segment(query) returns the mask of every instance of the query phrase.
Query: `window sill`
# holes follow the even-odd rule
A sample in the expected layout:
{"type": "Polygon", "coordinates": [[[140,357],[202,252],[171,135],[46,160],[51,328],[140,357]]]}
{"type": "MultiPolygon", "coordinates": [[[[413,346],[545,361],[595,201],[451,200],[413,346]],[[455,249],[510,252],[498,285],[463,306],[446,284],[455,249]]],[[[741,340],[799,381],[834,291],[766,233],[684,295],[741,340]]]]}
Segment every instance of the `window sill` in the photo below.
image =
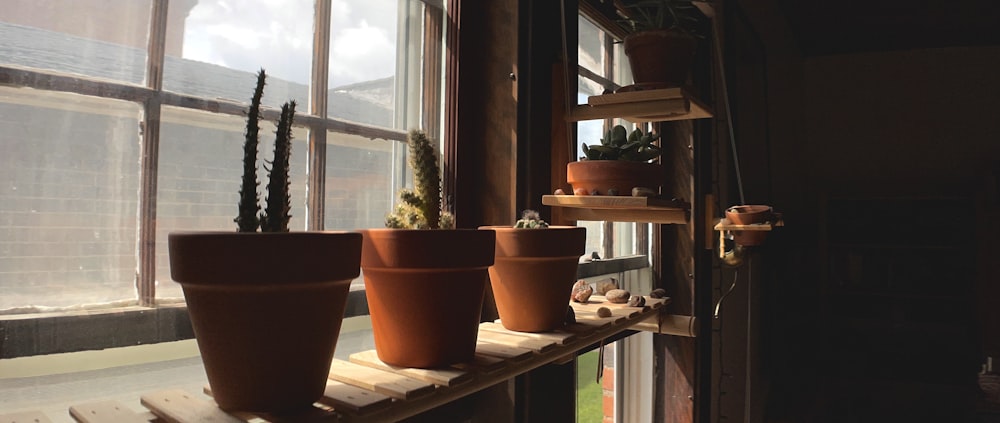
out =
{"type": "MultiPolygon", "coordinates": [[[[173,303],[152,307],[130,306],[110,308],[24,314],[0,315],[0,359],[133,346],[190,339],[194,337],[186,307],[183,303],[173,303]]],[[[617,258],[597,260],[580,263],[578,269],[578,279],[605,275],[612,275],[648,267],[648,258],[644,256],[628,256],[617,258]]],[[[369,313],[363,284],[357,281],[352,284],[344,317],[364,316],[369,313]]]]}

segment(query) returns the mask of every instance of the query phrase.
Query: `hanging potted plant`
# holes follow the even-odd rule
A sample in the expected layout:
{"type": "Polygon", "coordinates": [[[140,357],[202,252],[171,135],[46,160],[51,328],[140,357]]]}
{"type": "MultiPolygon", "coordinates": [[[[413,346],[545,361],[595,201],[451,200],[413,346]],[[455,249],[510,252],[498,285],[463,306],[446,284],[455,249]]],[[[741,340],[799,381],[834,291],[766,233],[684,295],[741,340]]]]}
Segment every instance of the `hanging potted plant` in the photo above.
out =
{"type": "Polygon", "coordinates": [[[377,355],[383,362],[401,367],[434,368],[474,360],[481,311],[488,276],[487,268],[494,263],[495,231],[468,229],[454,229],[454,217],[442,211],[440,175],[437,152],[423,132],[414,129],[408,136],[408,163],[414,174],[414,190],[403,190],[400,194],[400,202],[386,220],[387,228],[363,230],[362,266],[377,355]]]}
{"type": "Polygon", "coordinates": [[[624,51],[628,58],[632,72],[634,85],[624,89],[642,89],[676,87],[685,85],[694,60],[698,38],[701,38],[706,19],[690,0],[622,0],[620,12],[623,17],[622,22],[630,33],[623,40],[624,51]]]}
{"type": "Polygon", "coordinates": [[[549,226],[534,210],[525,210],[514,226],[485,226],[481,228],[496,231],[495,262],[489,269],[490,280],[502,326],[510,330],[525,332],[545,332],[559,328],[564,324],[567,311],[568,298],[576,279],[579,257],[585,253],[586,229],[582,227],[564,226],[549,226]]]}
{"type": "Polygon", "coordinates": [[[653,143],[660,136],[651,132],[644,133],[639,127],[629,133],[623,125],[617,125],[606,133],[599,146],[582,144],[584,155],[579,161],[567,163],[567,180],[576,195],[631,195],[633,188],[644,188],[653,193],[658,193],[662,174],[661,165],[651,162],[661,156],[661,148],[653,143]]]}
{"type": "Polygon", "coordinates": [[[168,235],[171,278],[182,286],[196,339],[215,401],[224,410],[284,412],[310,406],[323,395],[343,317],[350,281],[359,275],[361,236],[358,232],[289,232],[290,207],[288,170],[295,102],[283,104],[277,128],[273,160],[269,162],[266,207],[259,215],[257,168],[259,109],[266,76],[261,69],[248,113],[244,147],[243,172],[236,232],[176,232],[168,235]]]}

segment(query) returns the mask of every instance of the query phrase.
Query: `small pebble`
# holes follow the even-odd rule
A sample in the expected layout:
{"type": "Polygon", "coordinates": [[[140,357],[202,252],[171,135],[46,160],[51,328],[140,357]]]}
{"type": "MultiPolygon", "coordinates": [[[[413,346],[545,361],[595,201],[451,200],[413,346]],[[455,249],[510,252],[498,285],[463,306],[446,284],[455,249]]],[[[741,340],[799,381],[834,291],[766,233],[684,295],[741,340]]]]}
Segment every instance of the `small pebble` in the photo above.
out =
{"type": "Polygon", "coordinates": [[[634,187],[632,190],[632,196],[637,197],[655,197],[657,194],[656,190],[646,187],[634,187]]]}
{"type": "Polygon", "coordinates": [[[597,311],[597,315],[600,317],[611,317],[612,313],[610,309],[606,307],[599,307],[597,311]]]}
{"type": "Polygon", "coordinates": [[[645,298],[642,296],[634,295],[629,298],[627,305],[631,307],[643,307],[645,304],[645,298]]]}
{"type": "Polygon", "coordinates": [[[593,260],[600,260],[601,258],[597,251],[593,251],[595,252],[592,252],[590,257],[592,261],[593,260]]]}
{"type": "Polygon", "coordinates": [[[596,289],[595,293],[598,295],[606,295],[608,291],[619,288],[617,281],[613,278],[606,278],[596,282],[596,289]]]}
{"type": "Polygon", "coordinates": [[[618,289],[614,289],[607,291],[605,295],[608,301],[612,303],[621,304],[627,303],[631,295],[628,290],[618,289]]]}
{"type": "Polygon", "coordinates": [[[594,189],[595,190],[591,190],[589,194],[592,195],[597,196],[595,195],[600,195],[600,192],[598,190],[594,189]]]}
{"type": "Polygon", "coordinates": [[[575,302],[586,303],[590,297],[593,293],[593,289],[590,284],[583,280],[578,280],[573,286],[571,293],[570,299],[575,302]]]}
{"type": "Polygon", "coordinates": [[[561,188],[557,188],[554,192],[555,195],[564,195],[565,193],[561,188]]]}
{"type": "Polygon", "coordinates": [[[619,195],[619,193],[617,189],[612,188],[607,190],[607,195],[611,196],[615,196],[619,195]]]}
{"type": "Polygon", "coordinates": [[[570,305],[567,309],[567,312],[565,318],[565,324],[571,324],[576,323],[575,314],[574,310],[570,305]]]}
{"type": "Polygon", "coordinates": [[[653,298],[657,299],[666,297],[666,293],[665,289],[659,288],[652,290],[651,294],[650,292],[650,297],[653,298]]]}
{"type": "Polygon", "coordinates": [[[589,193],[586,189],[582,188],[576,188],[578,189],[574,189],[574,195],[589,195],[589,193]]]}

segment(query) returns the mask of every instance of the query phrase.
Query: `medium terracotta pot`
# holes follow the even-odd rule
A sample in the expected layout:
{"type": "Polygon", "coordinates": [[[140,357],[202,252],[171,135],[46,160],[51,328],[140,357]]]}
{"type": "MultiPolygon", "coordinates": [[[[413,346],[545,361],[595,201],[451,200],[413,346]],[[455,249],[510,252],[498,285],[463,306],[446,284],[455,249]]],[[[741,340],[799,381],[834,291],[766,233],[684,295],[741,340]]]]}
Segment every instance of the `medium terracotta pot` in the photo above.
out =
{"type": "MultiPolygon", "coordinates": [[[[726,209],[725,214],[732,224],[745,225],[763,223],[768,221],[772,215],[772,207],[765,205],[742,205],[740,206],[733,206],[726,209]]],[[[762,244],[767,235],[767,231],[732,231],[733,239],[736,243],[745,246],[756,246],[762,244]]]]}
{"type": "Polygon", "coordinates": [[[489,267],[494,261],[495,232],[470,229],[443,230],[369,229],[361,231],[364,236],[361,267],[364,278],[377,355],[385,363],[403,367],[432,368],[473,361],[489,267]]]}
{"type": "Polygon", "coordinates": [[[633,33],[624,38],[624,51],[629,60],[634,82],[638,84],[655,84],[661,87],[676,87],[685,85],[694,60],[697,46],[697,39],[688,34],[674,30],[660,29],[633,33]]]}
{"type": "Polygon", "coordinates": [[[263,233],[207,232],[203,233],[171,233],[168,237],[171,278],[182,285],[192,324],[214,399],[225,410],[279,412],[309,407],[323,395],[343,317],[350,281],[359,275],[362,234],[354,232],[309,232],[263,233]]]}
{"type": "Polygon", "coordinates": [[[567,163],[567,181],[573,188],[574,192],[581,188],[589,193],[596,192],[600,195],[606,195],[612,189],[617,191],[616,195],[630,196],[633,188],[638,187],[645,187],[659,191],[662,169],[660,165],[655,163],[636,162],[617,160],[583,160],[567,163]]]}
{"type": "Polygon", "coordinates": [[[558,226],[536,229],[488,226],[480,228],[496,231],[495,264],[489,268],[490,281],[496,301],[501,323],[509,330],[528,332],[545,332],[561,327],[565,321],[570,293],[576,280],[579,257],[585,253],[586,229],[582,227],[558,226]]]}

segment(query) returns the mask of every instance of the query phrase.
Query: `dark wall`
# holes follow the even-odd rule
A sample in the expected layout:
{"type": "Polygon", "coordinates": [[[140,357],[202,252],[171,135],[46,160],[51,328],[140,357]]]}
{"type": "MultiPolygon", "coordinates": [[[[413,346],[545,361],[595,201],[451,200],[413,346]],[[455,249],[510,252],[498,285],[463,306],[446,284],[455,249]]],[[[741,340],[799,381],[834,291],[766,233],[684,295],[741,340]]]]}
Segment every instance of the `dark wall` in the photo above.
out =
{"type": "Polygon", "coordinates": [[[938,49],[801,58],[762,35],[764,63],[751,63],[752,55],[730,54],[731,77],[739,79],[732,92],[736,133],[748,202],[766,202],[785,214],[786,226],[772,234],[765,251],[770,265],[761,286],[763,376],[754,382],[767,393],[765,417],[769,421],[869,421],[892,407],[910,403],[909,415],[919,419],[939,418],[972,406],[964,400],[975,396],[975,370],[984,334],[966,312],[975,307],[974,274],[963,269],[975,266],[975,207],[983,189],[983,174],[1000,160],[999,121],[994,116],[1000,105],[1000,47],[938,49]],[[850,388],[882,396],[868,404],[864,395],[837,397],[845,369],[855,369],[866,378],[850,388]],[[868,341],[841,337],[840,319],[861,317],[857,330],[870,331],[868,341]],[[839,296],[843,275],[852,275],[865,291],[855,297],[839,296]],[[925,243],[909,236],[921,232],[954,237],[925,243]],[[761,99],[739,84],[767,84],[761,99]],[[927,204],[947,204],[932,214],[918,212],[927,204]],[[890,371],[895,358],[913,367],[890,371]],[[846,208],[853,216],[833,218],[831,212],[846,208]],[[921,319],[916,300],[924,301],[920,310],[939,317],[921,319]],[[910,377],[935,372],[942,374],[935,378],[910,377]],[[844,233],[852,230],[864,236],[851,238],[844,233]],[[920,324],[927,330],[908,330],[920,324]]]}

